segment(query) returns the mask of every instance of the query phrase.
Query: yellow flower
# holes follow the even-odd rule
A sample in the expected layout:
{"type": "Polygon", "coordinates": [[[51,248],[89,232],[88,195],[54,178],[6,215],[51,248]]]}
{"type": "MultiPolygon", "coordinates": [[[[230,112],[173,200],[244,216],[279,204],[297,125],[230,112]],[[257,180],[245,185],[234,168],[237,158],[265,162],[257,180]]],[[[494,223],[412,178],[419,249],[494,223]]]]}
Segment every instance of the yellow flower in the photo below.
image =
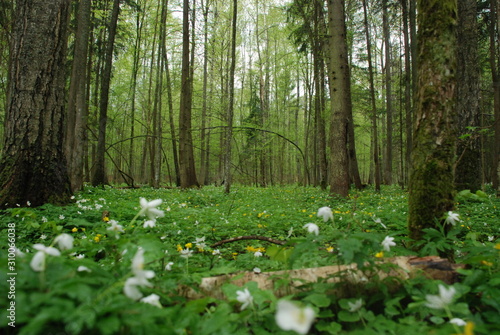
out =
{"type": "Polygon", "coordinates": [[[482,264],[486,266],[493,266],[493,263],[485,260],[482,260],[481,263],[482,264]]]}
{"type": "Polygon", "coordinates": [[[464,328],[464,332],[460,334],[454,334],[457,335],[474,335],[474,332],[473,332],[475,325],[473,322],[468,321],[465,326],[464,328]]]}
{"type": "Polygon", "coordinates": [[[384,256],[384,255],[383,251],[376,253],[375,256],[377,258],[383,258],[384,256]]]}
{"type": "Polygon", "coordinates": [[[182,246],[179,244],[175,247],[177,247],[177,251],[179,252],[183,250],[182,246]]]}
{"type": "Polygon", "coordinates": [[[330,246],[326,248],[327,251],[331,253],[334,251],[334,248],[330,246]]]}
{"type": "Polygon", "coordinates": [[[95,236],[94,239],[95,242],[99,242],[100,241],[100,237],[99,236],[95,236]]]}
{"type": "Polygon", "coordinates": [[[192,246],[192,243],[189,243],[185,244],[185,247],[188,248],[192,248],[193,244],[192,246]]]}
{"type": "Polygon", "coordinates": [[[73,234],[74,233],[78,231],[78,228],[74,227],[72,230],[73,234]]]}
{"type": "Polygon", "coordinates": [[[497,243],[494,248],[498,250],[500,250],[500,243],[497,243]]]}
{"type": "Polygon", "coordinates": [[[85,232],[86,228],[81,228],[82,231],[85,232]]]}
{"type": "Polygon", "coordinates": [[[305,213],[307,211],[304,209],[301,211],[305,213]]]}
{"type": "Polygon", "coordinates": [[[102,218],[104,220],[102,221],[109,222],[110,221],[109,217],[106,216],[102,218]]]}

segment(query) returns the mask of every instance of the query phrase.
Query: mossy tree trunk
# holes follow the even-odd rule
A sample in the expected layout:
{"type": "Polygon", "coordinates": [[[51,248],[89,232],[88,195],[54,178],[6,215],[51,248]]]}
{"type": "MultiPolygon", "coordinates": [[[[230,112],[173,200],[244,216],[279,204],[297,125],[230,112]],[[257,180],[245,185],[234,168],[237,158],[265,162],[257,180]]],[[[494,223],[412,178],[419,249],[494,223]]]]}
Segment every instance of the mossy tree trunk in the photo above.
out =
{"type": "Polygon", "coordinates": [[[422,229],[436,226],[446,212],[453,209],[454,181],[454,175],[453,168],[455,159],[456,135],[454,124],[456,55],[456,37],[457,9],[456,0],[422,0],[417,2],[418,8],[418,61],[417,104],[414,128],[414,138],[412,152],[412,162],[409,185],[409,218],[408,225],[410,237],[415,240],[421,239],[423,234],[422,229]]]}
{"type": "Polygon", "coordinates": [[[64,203],[68,201],[71,194],[70,184],[63,149],[63,127],[67,33],[70,4],[70,0],[52,0],[50,7],[45,0],[18,0],[16,4],[16,18],[12,34],[9,69],[9,87],[7,97],[7,109],[5,123],[4,147],[0,164],[0,207],[26,206],[28,201],[32,206],[38,206],[48,202],[57,203],[64,203]]]}

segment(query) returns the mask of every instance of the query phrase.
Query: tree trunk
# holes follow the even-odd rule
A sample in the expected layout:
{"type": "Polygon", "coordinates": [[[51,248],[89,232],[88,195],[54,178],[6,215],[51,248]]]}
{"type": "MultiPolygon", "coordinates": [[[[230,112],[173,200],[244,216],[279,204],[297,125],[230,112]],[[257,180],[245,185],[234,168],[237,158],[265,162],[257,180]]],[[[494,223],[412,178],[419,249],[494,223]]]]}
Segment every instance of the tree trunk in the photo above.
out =
{"type": "Polygon", "coordinates": [[[70,0],[53,0],[50,7],[44,0],[18,0],[16,4],[16,13],[11,43],[9,69],[9,78],[5,124],[4,146],[0,163],[0,207],[27,206],[39,206],[48,202],[61,204],[69,201],[71,190],[63,148],[64,131],[65,73],[67,38],[70,4],[70,0]]]}
{"type": "Polygon", "coordinates": [[[196,176],[194,157],[191,122],[192,94],[190,56],[190,43],[189,20],[189,0],[183,0],[183,36],[182,59],[181,90],[180,106],[179,125],[179,156],[180,184],[181,188],[187,188],[199,186],[196,176]]]}
{"type": "Polygon", "coordinates": [[[498,25],[500,13],[500,0],[491,0],[490,3],[491,8],[490,8],[492,15],[490,25],[490,60],[494,94],[494,139],[492,157],[492,167],[491,176],[493,187],[497,192],[497,197],[500,197],[500,79],[499,66],[500,66],[497,42],[500,35],[497,27],[498,25]]]}
{"type": "Polygon", "coordinates": [[[381,183],[379,155],[378,148],[378,140],[377,117],[377,112],[375,92],[374,79],[372,60],[371,47],[371,40],[368,22],[367,7],[366,0],[363,0],[364,24],[365,28],[367,51],[368,63],[369,75],[371,108],[372,108],[371,114],[372,128],[372,148],[374,171],[374,176],[375,190],[380,193],[380,185],[381,183]]]}
{"type": "Polygon", "coordinates": [[[411,49],[409,35],[409,27],[408,23],[409,17],[407,0],[401,0],[402,8],[403,31],[405,60],[404,71],[404,99],[405,119],[406,141],[404,161],[405,165],[402,169],[403,173],[402,179],[405,186],[408,182],[407,174],[408,176],[408,168],[410,165],[410,160],[412,144],[412,99],[411,101],[412,87],[411,81],[412,77],[411,58],[411,49]]]}
{"type": "Polygon", "coordinates": [[[75,40],[75,47],[72,68],[71,81],[68,99],[68,107],[65,140],[65,152],[67,161],[68,171],[71,183],[72,191],[79,191],[83,186],[83,169],[84,149],[87,145],[86,138],[88,111],[86,82],[87,84],[87,59],[89,39],[91,6],[91,0],[83,0],[79,2],[77,23],[78,25],[75,40]]]}
{"type": "Polygon", "coordinates": [[[347,198],[349,189],[349,163],[347,149],[347,133],[349,114],[352,107],[351,103],[350,86],[350,76],[348,62],[346,29],[345,22],[345,0],[328,0],[328,15],[330,38],[329,43],[328,72],[330,91],[332,113],[330,131],[330,159],[329,174],[330,193],[347,198]]]}
{"type": "Polygon", "coordinates": [[[388,19],[387,0],[383,0],[383,29],[385,48],[385,73],[386,95],[386,125],[387,129],[386,138],[386,146],[384,172],[384,183],[388,185],[392,184],[392,162],[393,156],[392,152],[393,148],[392,139],[393,134],[392,119],[393,110],[392,109],[392,90],[391,59],[391,53],[390,32],[388,19]]]}
{"type": "Polygon", "coordinates": [[[114,0],[110,21],[105,56],[104,66],[101,80],[99,108],[99,130],[96,157],[95,168],[92,180],[92,185],[95,186],[107,184],[107,179],[105,169],[105,161],[107,117],[107,111],[108,107],[113,57],[114,44],[120,7],[120,0],[114,0]]]}
{"type": "Polygon", "coordinates": [[[481,149],[480,137],[477,131],[480,126],[480,112],[479,103],[480,97],[479,74],[477,17],[477,9],[476,0],[458,0],[458,26],[457,41],[458,45],[457,62],[457,119],[458,131],[460,138],[457,144],[457,156],[458,158],[455,173],[455,183],[457,190],[461,190],[468,189],[474,192],[481,189],[482,178],[481,149]]]}
{"type": "Polygon", "coordinates": [[[414,127],[414,138],[412,154],[412,168],[410,176],[409,193],[409,216],[408,220],[409,234],[412,239],[417,240],[422,238],[424,228],[436,227],[436,219],[442,222],[443,214],[453,209],[454,180],[453,169],[455,157],[456,142],[454,128],[456,52],[456,0],[443,0],[430,2],[422,0],[418,2],[419,41],[417,112],[414,127]]]}
{"type": "Polygon", "coordinates": [[[229,194],[232,181],[231,166],[231,154],[232,156],[231,146],[233,130],[234,102],[234,81],[236,62],[237,15],[237,7],[238,3],[237,0],[233,0],[232,34],[231,49],[231,60],[229,78],[229,100],[226,121],[227,121],[226,130],[224,169],[224,192],[229,194]]]}

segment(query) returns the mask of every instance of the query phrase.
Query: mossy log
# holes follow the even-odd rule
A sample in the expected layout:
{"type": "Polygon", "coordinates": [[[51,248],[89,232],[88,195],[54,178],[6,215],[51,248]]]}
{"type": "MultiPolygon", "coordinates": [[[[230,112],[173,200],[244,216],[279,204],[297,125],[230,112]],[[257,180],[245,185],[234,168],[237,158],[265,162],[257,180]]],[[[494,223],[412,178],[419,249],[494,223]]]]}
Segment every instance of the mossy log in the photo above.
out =
{"type": "Polygon", "coordinates": [[[336,295],[348,296],[350,290],[346,287],[362,287],[368,284],[380,283],[382,285],[391,285],[390,289],[395,289],[402,281],[419,276],[424,276],[430,279],[441,280],[450,285],[458,280],[457,268],[461,268],[464,266],[451,263],[447,260],[437,256],[417,257],[399,256],[401,257],[387,258],[377,262],[375,266],[371,266],[361,269],[355,264],[326,266],[322,267],[255,273],[257,272],[244,272],[203,278],[198,288],[182,287],[178,290],[181,295],[189,299],[196,299],[208,296],[220,299],[225,298],[221,287],[228,282],[238,286],[242,286],[251,281],[256,282],[261,290],[273,290],[276,296],[280,297],[297,292],[307,290],[307,284],[313,284],[320,281],[331,283],[338,283],[342,290],[333,289],[336,295]],[[288,279],[289,285],[276,285],[279,280],[281,282],[288,279]]]}

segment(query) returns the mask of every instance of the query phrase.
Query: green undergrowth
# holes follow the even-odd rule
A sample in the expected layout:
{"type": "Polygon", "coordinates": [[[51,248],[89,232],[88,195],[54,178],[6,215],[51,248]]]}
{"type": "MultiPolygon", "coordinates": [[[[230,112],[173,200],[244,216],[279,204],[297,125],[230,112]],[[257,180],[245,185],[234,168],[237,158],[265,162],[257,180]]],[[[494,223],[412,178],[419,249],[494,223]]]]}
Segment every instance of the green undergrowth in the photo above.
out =
{"type": "Polygon", "coordinates": [[[200,189],[153,189],[87,188],[76,195],[72,204],[62,207],[50,205],[34,208],[24,205],[3,212],[0,218],[2,228],[0,281],[6,289],[0,298],[2,334],[295,334],[278,326],[276,313],[280,300],[286,299],[313,310],[315,317],[308,334],[500,334],[500,201],[489,192],[462,192],[457,196],[455,213],[461,218],[449,232],[439,228],[426,230],[419,254],[412,251],[407,236],[407,192],[395,187],[384,187],[379,194],[368,188],[362,191],[352,191],[348,199],[333,198],[319,188],[291,186],[265,188],[234,186],[230,194],[225,194],[222,188],[208,186],[200,189]],[[254,281],[240,287],[230,282],[223,284],[219,295],[198,294],[196,298],[185,297],[186,288],[197,291],[202,278],[219,275],[299,269],[357,263],[359,273],[341,272],[314,283],[304,283],[284,297],[277,295],[290,287],[293,278],[284,274],[275,278],[275,289],[260,289],[254,281]],[[409,279],[391,275],[391,258],[399,256],[426,256],[452,254],[454,262],[465,265],[452,285],[418,276],[409,279]],[[152,227],[143,227],[148,217],[136,216],[141,210],[139,198],[163,200],[157,208],[165,213],[152,227]],[[143,275],[154,270],[154,276],[147,276],[147,285],[134,285],[141,297],[159,297],[153,303],[132,297],[127,288],[138,272],[143,275]],[[40,269],[34,270],[35,244],[59,248],[60,256],[46,255],[40,269]],[[431,301],[445,287],[455,294],[439,308],[432,307],[431,301]],[[53,240],[62,233],[74,237],[70,248],[66,250],[53,240]],[[243,310],[237,292],[246,289],[252,297],[243,310]],[[321,207],[331,207],[333,219],[324,220],[316,214],[321,207]],[[134,268],[139,249],[143,251],[144,261],[134,268]],[[307,231],[307,223],[313,223],[319,233],[307,231]],[[385,248],[383,242],[388,236],[393,243],[385,248]],[[110,230],[113,224],[121,229],[110,230]]]}

